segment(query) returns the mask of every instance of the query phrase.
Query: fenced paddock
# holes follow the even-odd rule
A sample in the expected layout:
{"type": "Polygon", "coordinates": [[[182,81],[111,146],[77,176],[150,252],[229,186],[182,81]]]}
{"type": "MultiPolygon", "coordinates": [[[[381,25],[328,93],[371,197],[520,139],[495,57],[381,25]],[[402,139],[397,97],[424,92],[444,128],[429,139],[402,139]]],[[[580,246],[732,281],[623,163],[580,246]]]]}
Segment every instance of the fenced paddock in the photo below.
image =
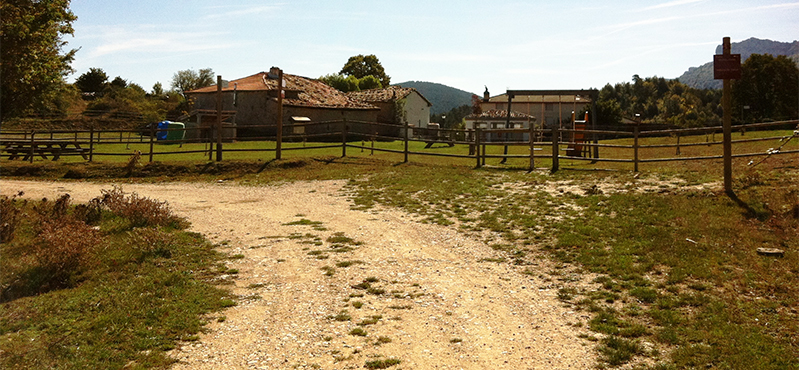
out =
{"type": "MultiPolygon", "coordinates": [[[[479,129],[473,130],[423,129],[370,122],[340,120],[284,126],[279,136],[277,126],[246,126],[249,136],[232,139],[224,130],[220,139],[214,129],[203,128],[124,130],[56,130],[44,131],[0,130],[0,149],[5,160],[42,161],[46,160],[77,161],[125,162],[137,151],[143,161],[161,161],[202,162],[212,160],[264,160],[320,156],[358,157],[367,156],[398,162],[443,163],[480,167],[501,165],[522,169],[549,168],[554,171],[571,168],[622,169],[658,168],[669,164],[722,159],[722,127],[640,131],[636,126],[597,130],[578,130],[554,127],[550,129],[479,129]],[[157,140],[158,133],[181,131],[179,140],[157,140]]],[[[733,158],[756,162],[767,156],[799,154],[799,120],[733,126],[733,158]]]]}

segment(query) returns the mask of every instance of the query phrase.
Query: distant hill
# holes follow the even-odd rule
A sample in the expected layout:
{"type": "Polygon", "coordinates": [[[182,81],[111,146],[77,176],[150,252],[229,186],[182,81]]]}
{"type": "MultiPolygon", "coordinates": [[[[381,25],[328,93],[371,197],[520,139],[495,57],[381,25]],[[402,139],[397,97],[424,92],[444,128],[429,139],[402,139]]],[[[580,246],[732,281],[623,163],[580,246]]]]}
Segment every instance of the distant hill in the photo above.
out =
{"type": "MultiPolygon", "coordinates": [[[[770,54],[774,56],[783,55],[790,57],[795,62],[799,65],[799,41],[787,42],[781,42],[763,39],[751,38],[737,43],[731,43],[731,52],[734,54],[741,54],[742,63],[752,54],[770,54]]],[[[709,62],[698,67],[691,67],[678,78],[680,82],[695,88],[701,88],[720,89],[722,86],[722,80],[713,80],[713,62],[709,62]]],[[[716,54],[722,54],[722,45],[718,45],[716,49],[716,54]]]]}
{"type": "Polygon", "coordinates": [[[463,105],[471,105],[471,101],[472,93],[437,83],[418,81],[409,81],[400,83],[394,85],[410,88],[414,88],[418,91],[433,104],[430,114],[438,114],[445,113],[456,107],[463,105]]]}

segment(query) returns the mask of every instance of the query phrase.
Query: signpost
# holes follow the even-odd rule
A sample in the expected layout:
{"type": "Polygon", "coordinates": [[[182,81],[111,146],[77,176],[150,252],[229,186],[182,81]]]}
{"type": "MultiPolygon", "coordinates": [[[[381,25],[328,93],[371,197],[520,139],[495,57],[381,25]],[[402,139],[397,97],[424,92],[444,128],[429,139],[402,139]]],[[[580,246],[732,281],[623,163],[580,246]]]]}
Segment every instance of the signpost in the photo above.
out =
{"type": "Polygon", "coordinates": [[[732,166],[731,133],[731,79],[741,79],[741,73],[740,54],[731,54],[731,46],[729,37],[723,37],[723,55],[714,55],[714,79],[723,79],[723,94],[722,98],[723,116],[723,143],[724,185],[725,191],[730,197],[734,195],[732,188],[732,166]]]}

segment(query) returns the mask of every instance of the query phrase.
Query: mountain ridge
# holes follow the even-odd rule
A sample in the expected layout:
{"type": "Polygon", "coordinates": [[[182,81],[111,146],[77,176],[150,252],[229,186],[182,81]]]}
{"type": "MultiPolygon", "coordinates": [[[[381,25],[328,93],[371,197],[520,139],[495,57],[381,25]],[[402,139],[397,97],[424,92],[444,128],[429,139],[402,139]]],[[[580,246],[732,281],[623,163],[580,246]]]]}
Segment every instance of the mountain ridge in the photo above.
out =
{"type": "Polygon", "coordinates": [[[433,104],[430,111],[431,115],[445,113],[454,108],[464,105],[471,105],[471,98],[473,93],[462,90],[439,83],[423,81],[408,81],[399,83],[393,85],[409,88],[413,88],[420,92],[424,97],[433,104]]]}
{"type": "MultiPolygon", "coordinates": [[[[784,55],[790,58],[799,66],[799,41],[787,42],[782,42],[765,39],[760,39],[753,37],[739,42],[731,43],[731,53],[736,54],[741,54],[741,61],[742,63],[753,54],[770,54],[774,56],[784,55]]],[[[712,61],[697,67],[691,67],[679,77],[679,81],[693,88],[706,89],[720,89],[722,86],[722,80],[715,80],[713,77],[713,63],[712,61]]],[[[715,54],[722,54],[722,45],[717,45],[715,54]]]]}

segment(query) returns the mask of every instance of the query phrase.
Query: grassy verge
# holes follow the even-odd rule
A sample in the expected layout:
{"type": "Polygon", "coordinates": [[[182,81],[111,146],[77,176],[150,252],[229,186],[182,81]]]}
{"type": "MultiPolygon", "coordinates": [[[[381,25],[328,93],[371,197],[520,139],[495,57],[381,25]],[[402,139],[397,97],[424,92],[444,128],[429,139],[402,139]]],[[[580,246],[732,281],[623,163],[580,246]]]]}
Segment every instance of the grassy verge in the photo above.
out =
{"type": "MultiPolygon", "coordinates": [[[[799,367],[799,299],[799,255],[799,184],[795,181],[799,172],[790,160],[772,160],[769,167],[759,167],[740,174],[736,186],[737,198],[731,199],[722,193],[700,189],[680,191],[679,187],[643,193],[634,191],[636,178],[630,174],[562,173],[546,179],[544,175],[406,166],[350,183],[359,190],[354,200],[359,207],[369,207],[377,203],[404,208],[440,224],[454,224],[478,237],[485,237],[492,249],[507,252],[506,262],[523,265],[540,249],[560,263],[598,274],[594,289],[576,289],[563,282],[559,296],[565,305],[594,313],[587,326],[600,335],[597,347],[604,367],[635,363],[642,368],[677,368],[710,367],[737,369],[779,369],[799,367]],[[783,258],[763,257],[756,252],[759,247],[781,248],[787,252],[783,258]],[[573,185],[571,190],[560,193],[540,190],[554,181],[573,185]],[[604,194],[595,184],[614,183],[621,192],[604,194]]],[[[686,174],[687,179],[714,178],[708,173],[686,174]]]]}
{"type": "Polygon", "coordinates": [[[64,368],[69,369],[104,368],[167,368],[174,362],[165,353],[182,340],[196,340],[206,314],[234,304],[227,292],[214,286],[214,282],[225,268],[220,254],[198,234],[185,232],[185,221],[173,216],[164,204],[150,199],[124,196],[116,189],[87,204],[71,206],[67,197],[54,201],[26,202],[14,197],[2,197],[3,239],[0,248],[0,286],[3,292],[0,307],[0,367],[10,369],[64,368]]]}

